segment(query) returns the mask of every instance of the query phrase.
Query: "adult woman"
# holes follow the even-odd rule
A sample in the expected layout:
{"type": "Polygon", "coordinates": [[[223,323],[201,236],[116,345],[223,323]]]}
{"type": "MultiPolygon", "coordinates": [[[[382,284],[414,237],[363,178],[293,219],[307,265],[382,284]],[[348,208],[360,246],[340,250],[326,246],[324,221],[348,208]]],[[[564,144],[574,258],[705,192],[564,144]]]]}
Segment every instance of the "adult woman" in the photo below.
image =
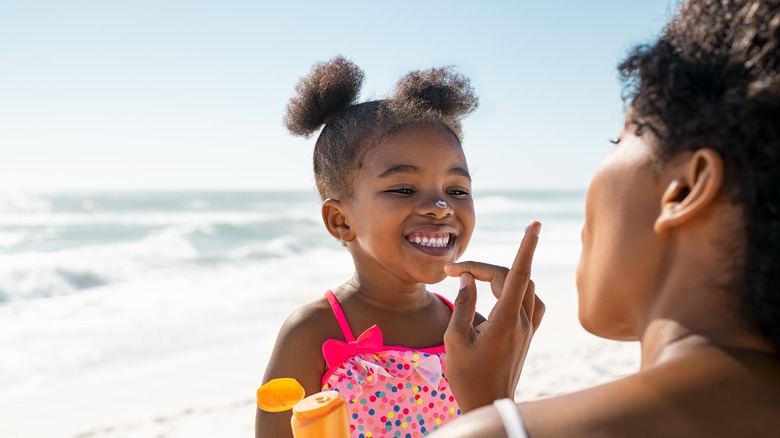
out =
{"type": "Polygon", "coordinates": [[[641,371],[623,379],[575,393],[502,408],[487,406],[492,400],[511,396],[531,336],[541,313],[534,305],[533,287],[526,287],[535,238],[526,236],[512,271],[475,262],[448,266],[450,275],[467,274],[445,342],[450,357],[449,380],[464,411],[481,406],[440,432],[447,437],[521,436],[520,418],[529,436],[776,436],[780,427],[780,142],[780,0],[692,0],[684,3],[657,43],[635,49],[619,67],[632,100],[618,144],[600,166],[588,189],[582,251],[577,278],[581,324],[594,334],[613,339],[641,341],[641,371]],[[472,277],[490,281],[500,300],[483,329],[471,331],[468,325],[475,298],[472,277]],[[523,340],[522,349],[500,341],[506,332],[523,340]],[[490,354],[495,372],[485,373],[480,354],[490,354]],[[511,312],[522,302],[522,312],[511,312]]]}

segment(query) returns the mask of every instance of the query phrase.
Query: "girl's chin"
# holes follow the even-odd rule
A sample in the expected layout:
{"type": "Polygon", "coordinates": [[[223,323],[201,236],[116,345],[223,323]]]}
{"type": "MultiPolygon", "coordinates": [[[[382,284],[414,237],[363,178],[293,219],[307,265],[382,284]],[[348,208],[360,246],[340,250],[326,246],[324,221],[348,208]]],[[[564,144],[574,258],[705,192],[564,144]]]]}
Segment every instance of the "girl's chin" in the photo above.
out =
{"type": "Polygon", "coordinates": [[[438,283],[442,281],[448,277],[443,269],[444,265],[441,266],[434,269],[431,269],[424,273],[417,275],[412,274],[412,278],[414,278],[416,283],[421,283],[430,285],[438,283]],[[438,272],[435,275],[434,272],[438,272]]]}
{"type": "Polygon", "coordinates": [[[444,276],[434,278],[432,281],[426,282],[426,284],[435,284],[440,282],[447,278],[447,276],[446,275],[442,275],[444,276]]]}
{"type": "Polygon", "coordinates": [[[424,283],[429,284],[435,284],[440,282],[444,280],[449,277],[444,273],[442,265],[441,273],[440,275],[432,276],[424,283]]]}

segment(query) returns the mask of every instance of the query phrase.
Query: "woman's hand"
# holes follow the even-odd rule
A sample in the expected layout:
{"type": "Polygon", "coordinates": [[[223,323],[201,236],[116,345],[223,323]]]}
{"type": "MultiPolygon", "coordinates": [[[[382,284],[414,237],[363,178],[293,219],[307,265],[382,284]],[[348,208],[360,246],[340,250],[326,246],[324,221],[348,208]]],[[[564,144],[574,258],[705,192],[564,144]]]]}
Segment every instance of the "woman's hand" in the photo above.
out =
{"type": "Polygon", "coordinates": [[[456,299],[452,317],[444,337],[447,356],[447,376],[454,395],[464,413],[506,397],[513,398],[514,393],[531,340],[541,321],[545,308],[541,300],[536,296],[534,283],[530,279],[532,260],[541,227],[540,222],[533,222],[527,229],[511,269],[477,262],[465,262],[447,265],[444,271],[451,276],[460,276],[461,287],[456,299]],[[498,298],[486,321],[474,327],[473,322],[476,309],[477,293],[475,280],[490,282],[493,294],[498,298]]]}

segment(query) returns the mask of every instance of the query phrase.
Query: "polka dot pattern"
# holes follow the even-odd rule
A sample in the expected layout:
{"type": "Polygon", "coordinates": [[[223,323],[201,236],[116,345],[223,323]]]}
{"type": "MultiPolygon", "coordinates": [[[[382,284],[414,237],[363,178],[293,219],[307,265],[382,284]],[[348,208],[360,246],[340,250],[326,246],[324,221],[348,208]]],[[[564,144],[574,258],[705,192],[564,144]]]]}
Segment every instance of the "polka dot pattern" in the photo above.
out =
{"type": "Polygon", "coordinates": [[[338,390],[348,403],[352,438],[385,437],[415,437],[424,436],[462,414],[451,392],[446,378],[445,353],[431,353],[409,350],[384,350],[373,353],[358,354],[330,371],[324,380],[322,390],[338,390]]]}

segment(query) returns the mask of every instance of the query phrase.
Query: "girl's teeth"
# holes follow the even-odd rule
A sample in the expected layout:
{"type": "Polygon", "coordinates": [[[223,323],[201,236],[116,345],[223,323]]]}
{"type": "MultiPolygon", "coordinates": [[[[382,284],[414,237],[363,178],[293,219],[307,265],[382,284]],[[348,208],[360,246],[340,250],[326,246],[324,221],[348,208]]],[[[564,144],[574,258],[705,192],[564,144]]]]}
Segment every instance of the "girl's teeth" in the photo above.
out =
{"type": "Polygon", "coordinates": [[[424,236],[416,235],[408,239],[409,241],[419,245],[433,247],[446,247],[449,242],[449,236],[442,237],[428,236],[424,236]]]}

